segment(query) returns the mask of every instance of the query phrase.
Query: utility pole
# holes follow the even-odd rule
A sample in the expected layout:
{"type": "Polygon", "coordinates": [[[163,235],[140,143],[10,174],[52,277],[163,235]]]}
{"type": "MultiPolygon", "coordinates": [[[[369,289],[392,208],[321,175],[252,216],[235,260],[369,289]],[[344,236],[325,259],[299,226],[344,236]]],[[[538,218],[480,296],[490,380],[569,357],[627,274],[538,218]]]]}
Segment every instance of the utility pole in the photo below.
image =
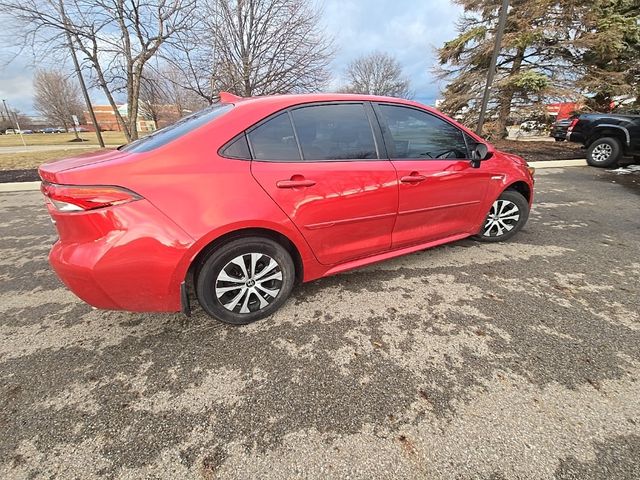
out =
{"type": "MultiPolygon", "coordinates": [[[[22,142],[25,147],[27,146],[19,124],[17,116],[14,111],[13,119],[15,123],[16,127],[17,130],[20,136],[22,142]]],[[[9,119],[10,122],[12,118],[11,113],[8,107],[5,99],[2,99],[3,103],[9,119]]]]}
{"type": "Polygon", "coordinates": [[[101,134],[99,125],[98,124],[81,70],[73,44],[72,38],[68,26],[68,21],[64,9],[63,0],[60,0],[60,12],[63,18],[63,21],[66,31],[67,40],[74,66],[87,108],[95,129],[98,142],[101,148],[105,148],[105,144],[101,134]]]}
{"type": "Polygon", "coordinates": [[[495,40],[495,45],[488,72],[486,84],[484,91],[476,133],[481,136],[483,128],[492,84],[495,76],[496,70],[497,60],[501,50],[501,46],[507,19],[509,4],[509,0],[503,0],[499,16],[499,20],[495,40]]]}

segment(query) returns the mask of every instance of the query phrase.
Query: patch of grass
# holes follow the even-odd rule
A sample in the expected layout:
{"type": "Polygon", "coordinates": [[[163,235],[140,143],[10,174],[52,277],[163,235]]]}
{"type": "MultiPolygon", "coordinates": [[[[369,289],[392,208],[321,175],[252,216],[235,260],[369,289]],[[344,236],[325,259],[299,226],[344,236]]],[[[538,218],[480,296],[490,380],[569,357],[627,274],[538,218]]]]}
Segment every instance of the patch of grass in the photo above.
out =
{"type": "MultiPolygon", "coordinates": [[[[94,132],[82,132],[78,135],[87,142],[72,142],[75,138],[74,133],[48,134],[36,134],[22,135],[27,146],[42,145],[98,145],[98,141],[94,132]]],[[[124,134],[120,132],[102,132],[103,138],[106,145],[121,145],[127,143],[124,134]]],[[[0,135],[0,147],[19,146],[23,146],[20,135],[0,135]]]]}
{"type": "Polygon", "coordinates": [[[0,154],[0,170],[11,170],[36,168],[45,162],[57,160],[98,150],[100,149],[87,148],[87,149],[58,150],[29,152],[21,153],[0,154]]]}

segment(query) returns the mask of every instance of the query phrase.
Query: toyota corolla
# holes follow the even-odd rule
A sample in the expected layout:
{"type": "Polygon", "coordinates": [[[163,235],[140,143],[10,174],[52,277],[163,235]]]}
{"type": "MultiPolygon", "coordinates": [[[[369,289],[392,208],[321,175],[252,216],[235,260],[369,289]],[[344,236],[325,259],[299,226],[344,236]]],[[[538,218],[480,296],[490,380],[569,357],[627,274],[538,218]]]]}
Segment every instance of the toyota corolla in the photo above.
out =
{"type": "Polygon", "coordinates": [[[137,311],[190,311],[191,292],[209,315],[228,323],[245,324],[269,315],[283,305],[295,283],[308,281],[471,236],[486,242],[508,240],[525,225],[533,198],[533,171],[522,158],[495,150],[474,133],[435,110],[412,101],[383,97],[333,94],[272,96],[242,99],[223,92],[220,102],[117,150],[84,155],[40,166],[42,189],[60,237],[50,252],[50,263],[63,282],[81,299],[98,308],[137,311]]]}

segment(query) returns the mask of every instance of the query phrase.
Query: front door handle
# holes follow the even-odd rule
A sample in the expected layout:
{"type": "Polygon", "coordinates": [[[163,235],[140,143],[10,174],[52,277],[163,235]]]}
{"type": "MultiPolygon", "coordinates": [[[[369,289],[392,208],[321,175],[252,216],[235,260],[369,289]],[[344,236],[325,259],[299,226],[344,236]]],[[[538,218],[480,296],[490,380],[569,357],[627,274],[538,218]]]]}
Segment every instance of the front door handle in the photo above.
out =
{"type": "Polygon", "coordinates": [[[306,179],[300,175],[294,175],[288,180],[283,180],[277,181],[276,186],[283,189],[288,188],[297,188],[310,187],[315,185],[316,183],[315,181],[306,179]]]}
{"type": "Polygon", "coordinates": [[[427,177],[418,173],[419,172],[412,172],[410,175],[404,176],[399,179],[403,183],[419,183],[427,179],[427,177]]]}

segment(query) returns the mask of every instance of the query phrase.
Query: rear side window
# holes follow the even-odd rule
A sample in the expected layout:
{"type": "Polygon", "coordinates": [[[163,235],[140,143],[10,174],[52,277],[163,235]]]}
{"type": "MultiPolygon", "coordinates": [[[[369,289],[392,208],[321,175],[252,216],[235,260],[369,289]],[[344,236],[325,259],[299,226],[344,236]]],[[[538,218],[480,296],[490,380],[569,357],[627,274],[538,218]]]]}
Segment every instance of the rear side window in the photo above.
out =
{"type": "Polygon", "coordinates": [[[241,159],[245,159],[250,160],[251,156],[246,137],[243,133],[225,147],[221,152],[222,155],[229,158],[241,159]]]}
{"type": "Polygon", "coordinates": [[[292,117],[304,160],[378,159],[377,151],[371,126],[363,104],[332,104],[328,105],[317,105],[299,108],[292,111],[292,117]]]}
{"type": "Polygon", "coordinates": [[[122,147],[121,150],[126,152],[137,153],[147,152],[163,146],[184,135],[227,113],[233,108],[233,104],[215,104],[188,116],[183,118],[171,125],[162,129],[156,131],[149,135],[122,147]]]}
{"type": "Polygon", "coordinates": [[[270,119],[248,133],[248,137],[254,160],[293,161],[300,161],[300,154],[289,115],[286,111],[270,119]]]}
{"type": "Polygon", "coordinates": [[[469,158],[466,142],[462,131],[446,121],[426,112],[407,107],[388,105],[378,105],[390,132],[396,152],[392,156],[397,159],[465,159],[469,158]]]}

